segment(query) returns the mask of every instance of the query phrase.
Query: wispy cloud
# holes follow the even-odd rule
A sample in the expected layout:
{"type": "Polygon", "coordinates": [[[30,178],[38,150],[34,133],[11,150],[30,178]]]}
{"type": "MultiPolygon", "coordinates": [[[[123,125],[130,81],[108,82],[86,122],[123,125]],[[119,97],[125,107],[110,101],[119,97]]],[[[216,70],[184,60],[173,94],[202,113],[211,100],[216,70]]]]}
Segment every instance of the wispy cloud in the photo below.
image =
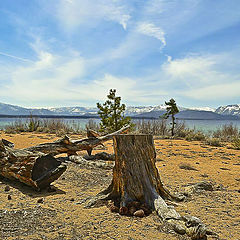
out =
{"type": "Polygon", "coordinates": [[[155,26],[153,23],[141,22],[143,23],[139,23],[136,30],[137,30],[137,32],[144,34],[148,36],[153,37],[161,41],[163,45],[163,47],[166,46],[165,34],[163,30],[159,27],[155,26]]]}
{"type": "Polygon", "coordinates": [[[0,52],[0,55],[7,57],[8,57],[18,60],[25,62],[32,62],[30,63],[34,62],[32,60],[20,57],[9,54],[8,53],[0,52]]]}
{"type": "Polygon", "coordinates": [[[240,96],[240,76],[239,74],[236,80],[236,81],[225,83],[206,86],[200,87],[202,88],[193,89],[190,91],[184,91],[183,95],[193,99],[204,101],[220,101],[229,99],[233,99],[240,96]]]}
{"type": "Polygon", "coordinates": [[[112,0],[87,0],[89,1],[81,0],[74,0],[68,1],[64,0],[60,0],[57,4],[57,16],[60,21],[62,26],[71,31],[82,25],[88,26],[88,27],[92,26],[96,26],[99,22],[104,20],[109,21],[118,22],[126,31],[128,21],[131,17],[128,8],[122,4],[121,0],[110,1],[112,0]]]}

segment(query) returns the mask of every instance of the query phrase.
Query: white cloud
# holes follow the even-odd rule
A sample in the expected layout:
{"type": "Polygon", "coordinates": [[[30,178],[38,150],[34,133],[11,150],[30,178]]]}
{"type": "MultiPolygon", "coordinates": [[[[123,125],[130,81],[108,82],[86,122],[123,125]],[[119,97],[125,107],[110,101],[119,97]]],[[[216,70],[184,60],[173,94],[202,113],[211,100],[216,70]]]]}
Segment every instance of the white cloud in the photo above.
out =
{"type": "Polygon", "coordinates": [[[213,84],[221,82],[225,82],[229,76],[224,73],[221,68],[224,64],[224,60],[222,56],[218,55],[191,55],[184,58],[177,59],[171,60],[173,59],[168,57],[168,61],[162,65],[162,70],[164,73],[168,80],[172,81],[181,82],[186,85],[190,88],[201,87],[202,85],[206,85],[213,84]]]}
{"type": "Polygon", "coordinates": [[[18,60],[25,62],[32,62],[32,60],[20,57],[9,54],[8,53],[0,52],[0,56],[1,55],[12,58],[18,60]]]}
{"type": "Polygon", "coordinates": [[[159,27],[156,26],[152,23],[142,22],[138,24],[136,30],[140,33],[148,36],[153,37],[161,41],[163,45],[163,47],[166,46],[165,34],[163,30],[159,27]]]}
{"type": "Polygon", "coordinates": [[[220,101],[238,97],[240,96],[240,74],[238,77],[238,81],[227,83],[211,85],[196,89],[192,89],[191,91],[187,91],[183,92],[183,95],[189,97],[193,99],[199,100],[210,101],[208,100],[220,101]]]}
{"type": "Polygon", "coordinates": [[[145,81],[149,82],[144,91],[152,94],[152,102],[156,102],[158,96],[154,93],[157,89],[161,89],[163,92],[158,94],[164,96],[166,100],[169,97],[174,97],[180,102],[190,105],[192,100],[196,100],[205,104],[206,104],[206,101],[218,101],[223,100],[231,102],[236,100],[240,95],[240,75],[238,69],[238,56],[230,55],[225,53],[212,55],[210,54],[195,54],[189,55],[183,58],[173,59],[168,56],[165,62],[159,69],[145,77],[145,81]]]}
{"type": "Polygon", "coordinates": [[[113,21],[119,23],[126,31],[128,21],[131,17],[128,10],[126,6],[124,6],[120,0],[114,0],[116,1],[108,0],[87,0],[89,1],[81,0],[74,0],[68,1],[64,0],[60,0],[57,5],[57,16],[60,21],[62,26],[64,26],[71,31],[80,26],[84,24],[88,26],[95,26],[98,22],[102,20],[113,21]]]}
{"type": "Polygon", "coordinates": [[[40,101],[44,101],[52,99],[58,100],[63,99],[71,99],[71,95],[69,93],[69,89],[72,85],[72,81],[76,78],[81,78],[84,73],[84,60],[80,57],[75,58],[61,57],[51,54],[51,53],[42,51],[39,55],[37,61],[28,65],[15,67],[12,71],[8,73],[8,77],[9,81],[3,85],[0,91],[2,96],[18,99],[22,99],[24,101],[31,101],[35,102],[40,101]]]}

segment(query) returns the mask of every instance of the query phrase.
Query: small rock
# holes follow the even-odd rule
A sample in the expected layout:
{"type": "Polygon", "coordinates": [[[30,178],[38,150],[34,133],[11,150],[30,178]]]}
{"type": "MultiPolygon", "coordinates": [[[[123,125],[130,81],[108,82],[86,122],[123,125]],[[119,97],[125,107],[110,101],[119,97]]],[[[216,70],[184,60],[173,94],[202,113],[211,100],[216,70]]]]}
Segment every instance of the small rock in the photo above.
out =
{"type": "Polygon", "coordinates": [[[136,211],[136,213],[135,211],[133,215],[136,217],[144,217],[144,215],[145,215],[143,210],[141,209],[139,210],[136,211]]]}
{"type": "Polygon", "coordinates": [[[12,199],[11,195],[8,195],[8,200],[11,200],[12,199]]]}
{"type": "Polygon", "coordinates": [[[145,215],[147,215],[151,214],[151,210],[146,206],[144,205],[139,208],[142,209],[144,211],[145,215]]]}
{"type": "Polygon", "coordinates": [[[7,185],[4,190],[6,192],[10,191],[10,187],[7,185]]]}
{"type": "Polygon", "coordinates": [[[120,207],[119,212],[120,215],[127,215],[128,213],[128,208],[123,206],[124,207],[120,207]]]}
{"type": "Polygon", "coordinates": [[[132,206],[129,208],[129,211],[130,215],[133,215],[136,211],[137,210],[136,207],[132,206]]]}
{"type": "Polygon", "coordinates": [[[110,211],[112,212],[119,213],[119,208],[117,206],[113,205],[109,206],[110,211]]]}
{"type": "Polygon", "coordinates": [[[108,205],[107,205],[111,212],[119,213],[119,207],[115,206],[113,202],[109,202],[108,205]]]}
{"type": "Polygon", "coordinates": [[[37,200],[37,203],[43,203],[45,201],[43,200],[45,199],[41,198],[37,200]]]}

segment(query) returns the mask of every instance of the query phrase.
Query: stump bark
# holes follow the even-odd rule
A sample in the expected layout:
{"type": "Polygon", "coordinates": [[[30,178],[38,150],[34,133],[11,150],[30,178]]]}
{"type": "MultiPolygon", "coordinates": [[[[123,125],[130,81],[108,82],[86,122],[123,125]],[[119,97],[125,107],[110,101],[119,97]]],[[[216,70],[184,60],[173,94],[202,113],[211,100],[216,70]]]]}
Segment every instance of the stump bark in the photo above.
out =
{"type": "Polygon", "coordinates": [[[171,225],[176,232],[182,234],[186,234],[193,239],[206,239],[206,235],[207,231],[205,226],[198,218],[190,216],[183,217],[178,213],[176,211],[173,206],[168,206],[164,200],[182,200],[183,198],[173,195],[164,187],[155,164],[156,160],[156,154],[152,135],[116,135],[113,137],[115,156],[115,165],[113,171],[113,177],[111,185],[105,190],[97,195],[88,205],[89,206],[93,205],[100,200],[113,200],[115,206],[111,206],[112,210],[118,212],[123,215],[132,215],[137,216],[136,213],[140,214],[143,209],[146,214],[147,209],[155,210],[161,219],[171,225]]]}

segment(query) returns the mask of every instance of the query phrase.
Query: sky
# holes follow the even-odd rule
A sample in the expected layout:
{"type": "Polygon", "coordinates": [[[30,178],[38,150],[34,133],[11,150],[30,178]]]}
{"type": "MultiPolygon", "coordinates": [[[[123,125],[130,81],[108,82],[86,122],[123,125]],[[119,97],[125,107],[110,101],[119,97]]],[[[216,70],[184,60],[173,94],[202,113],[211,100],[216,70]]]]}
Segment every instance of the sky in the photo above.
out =
{"type": "Polygon", "coordinates": [[[96,106],[96,102],[104,102],[110,89],[116,89],[118,95],[127,106],[155,106],[174,98],[179,106],[190,107],[202,107],[206,106],[215,108],[221,105],[240,104],[240,0],[105,0],[0,0],[0,102],[27,107],[96,106]]]}

